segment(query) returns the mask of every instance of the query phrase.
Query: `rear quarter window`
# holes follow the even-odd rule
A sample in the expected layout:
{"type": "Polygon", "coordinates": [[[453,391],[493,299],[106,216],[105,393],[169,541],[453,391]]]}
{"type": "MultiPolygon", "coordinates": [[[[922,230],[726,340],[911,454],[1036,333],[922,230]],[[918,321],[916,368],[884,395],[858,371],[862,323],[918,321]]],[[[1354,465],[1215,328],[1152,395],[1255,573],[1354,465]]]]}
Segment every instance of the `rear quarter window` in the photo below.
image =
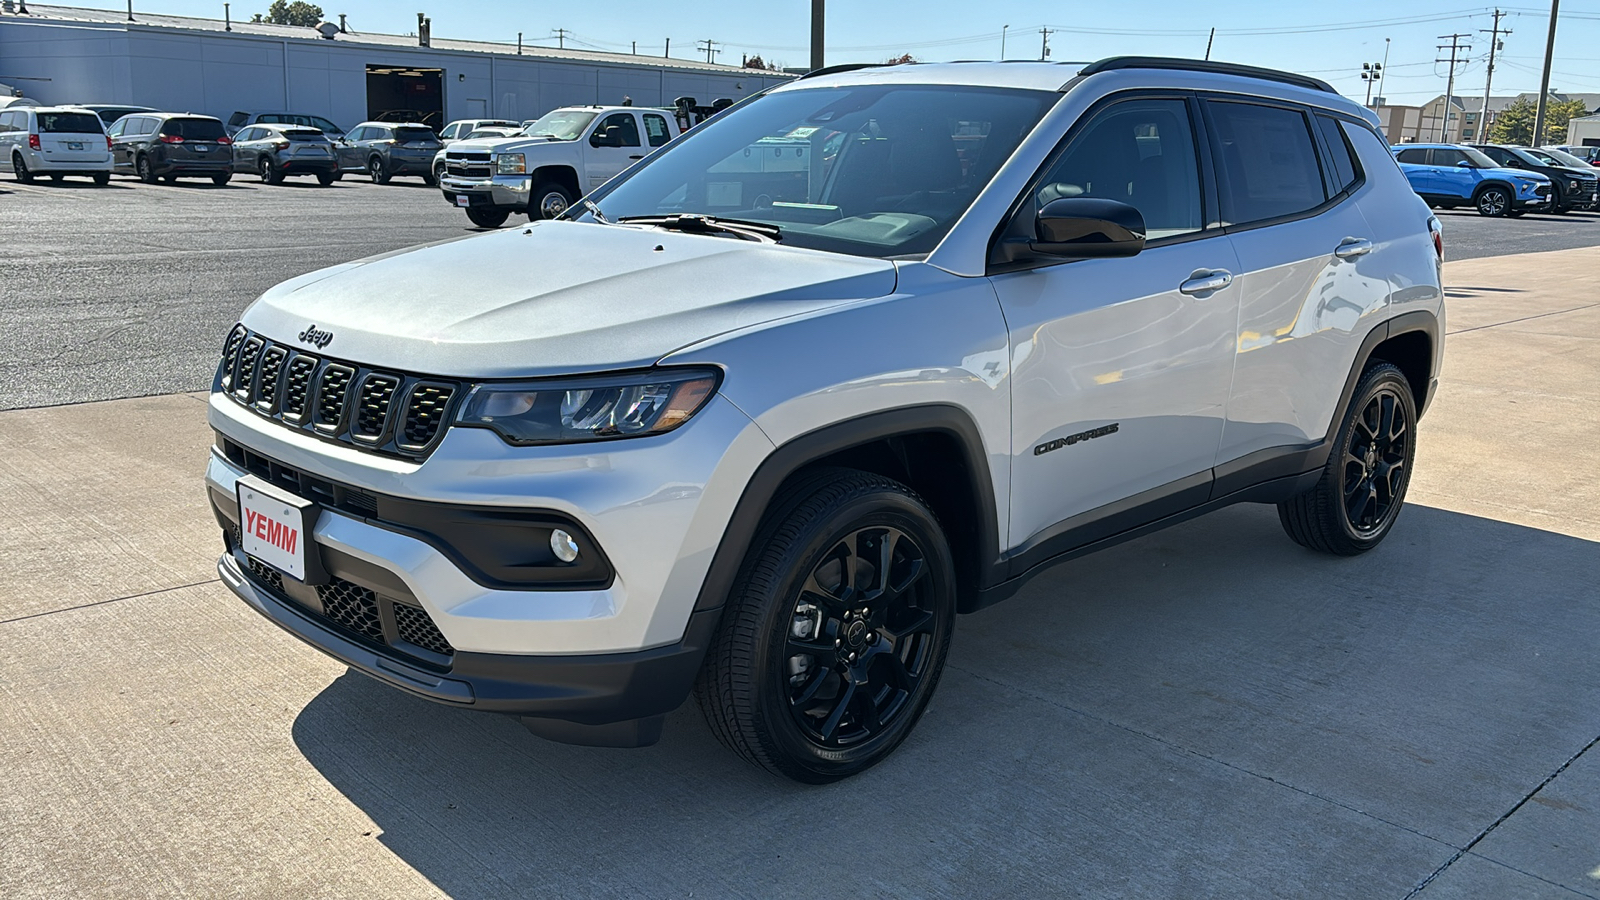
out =
{"type": "Polygon", "coordinates": [[[1409,164],[1427,164],[1428,160],[1428,151],[1424,148],[1411,148],[1400,151],[1396,157],[1399,162],[1409,164]]]}
{"type": "Polygon", "coordinates": [[[104,134],[104,125],[98,116],[92,113],[38,113],[39,133],[79,133],[104,134]]]}
{"type": "Polygon", "coordinates": [[[1328,116],[1316,115],[1315,120],[1327,146],[1332,169],[1331,189],[1336,193],[1346,190],[1353,186],[1360,177],[1360,171],[1338,121],[1328,116]]]}

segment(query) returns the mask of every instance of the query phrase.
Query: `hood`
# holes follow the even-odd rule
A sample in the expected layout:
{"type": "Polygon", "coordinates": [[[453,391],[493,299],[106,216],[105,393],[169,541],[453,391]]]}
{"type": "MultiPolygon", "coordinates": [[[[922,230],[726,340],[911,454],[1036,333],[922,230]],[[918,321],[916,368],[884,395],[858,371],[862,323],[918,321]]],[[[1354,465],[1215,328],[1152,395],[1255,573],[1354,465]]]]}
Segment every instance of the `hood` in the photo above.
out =
{"type": "Polygon", "coordinates": [[[452,240],[357,261],[304,275],[271,288],[244,313],[243,324],[270,338],[356,363],[446,377],[495,378],[572,374],[648,366],[678,348],[733,330],[892,293],[897,271],[889,261],[637,227],[546,221],[515,229],[452,240]],[[333,336],[319,352],[296,337],[312,326],[333,336]]]}
{"type": "Polygon", "coordinates": [[[448,145],[447,149],[451,150],[474,151],[494,151],[513,148],[519,146],[528,146],[556,142],[554,138],[518,135],[509,137],[489,138],[481,138],[466,140],[460,140],[448,145]]]}
{"type": "Polygon", "coordinates": [[[1498,167],[1479,170],[1485,173],[1505,178],[1520,178],[1536,182],[1549,182],[1551,178],[1543,173],[1527,169],[1520,169],[1505,167],[1498,167]]]}

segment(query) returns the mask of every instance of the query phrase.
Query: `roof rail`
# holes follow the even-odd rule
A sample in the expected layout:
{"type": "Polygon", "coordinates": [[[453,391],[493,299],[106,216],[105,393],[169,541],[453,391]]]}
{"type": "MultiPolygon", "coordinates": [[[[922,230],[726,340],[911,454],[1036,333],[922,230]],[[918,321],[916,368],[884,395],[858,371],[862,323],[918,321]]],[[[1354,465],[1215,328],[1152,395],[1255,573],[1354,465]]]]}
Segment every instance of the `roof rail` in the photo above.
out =
{"type": "Polygon", "coordinates": [[[868,68],[885,66],[885,63],[850,63],[824,67],[807,72],[795,80],[801,80],[814,77],[836,74],[868,68]]]}
{"type": "Polygon", "coordinates": [[[1280,82],[1319,91],[1337,94],[1336,90],[1326,82],[1309,76],[1253,66],[1215,61],[1180,58],[1122,56],[1103,59],[1087,65],[1078,73],[1082,76],[1088,76],[1099,72],[1129,69],[1149,69],[1182,70],[1234,75],[1280,82]]]}

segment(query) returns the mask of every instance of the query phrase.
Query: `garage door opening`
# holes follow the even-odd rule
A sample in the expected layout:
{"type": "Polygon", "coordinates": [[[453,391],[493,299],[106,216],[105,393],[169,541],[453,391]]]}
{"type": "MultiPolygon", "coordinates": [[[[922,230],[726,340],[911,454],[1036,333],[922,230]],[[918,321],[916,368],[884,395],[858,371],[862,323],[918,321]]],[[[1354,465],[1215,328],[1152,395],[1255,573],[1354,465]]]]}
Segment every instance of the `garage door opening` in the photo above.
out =
{"type": "Polygon", "coordinates": [[[443,69],[367,64],[368,121],[403,122],[420,122],[438,131],[444,126],[443,111],[443,69]]]}

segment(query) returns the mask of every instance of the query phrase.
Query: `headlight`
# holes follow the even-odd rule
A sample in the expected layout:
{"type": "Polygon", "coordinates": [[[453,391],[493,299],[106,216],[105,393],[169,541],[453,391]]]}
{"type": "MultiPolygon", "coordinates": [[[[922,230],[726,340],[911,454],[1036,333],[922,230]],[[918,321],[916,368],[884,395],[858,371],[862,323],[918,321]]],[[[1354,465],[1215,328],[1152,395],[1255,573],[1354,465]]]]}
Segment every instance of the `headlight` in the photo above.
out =
{"type": "Polygon", "coordinates": [[[1581,190],[1583,187],[1583,182],[1572,178],[1569,183],[1570,189],[1575,190],[1581,190]]]}
{"type": "Polygon", "coordinates": [[[458,425],[492,428],[511,444],[524,445],[582,442],[653,435],[671,431],[692,417],[710,398],[717,388],[718,372],[701,369],[664,369],[637,373],[512,384],[480,384],[473,388],[458,417],[458,425]]]}
{"type": "Polygon", "coordinates": [[[526,172],[525,155],[520,153],[509,153],[496,156],[498,174],[523,174],[526,172]]]}

